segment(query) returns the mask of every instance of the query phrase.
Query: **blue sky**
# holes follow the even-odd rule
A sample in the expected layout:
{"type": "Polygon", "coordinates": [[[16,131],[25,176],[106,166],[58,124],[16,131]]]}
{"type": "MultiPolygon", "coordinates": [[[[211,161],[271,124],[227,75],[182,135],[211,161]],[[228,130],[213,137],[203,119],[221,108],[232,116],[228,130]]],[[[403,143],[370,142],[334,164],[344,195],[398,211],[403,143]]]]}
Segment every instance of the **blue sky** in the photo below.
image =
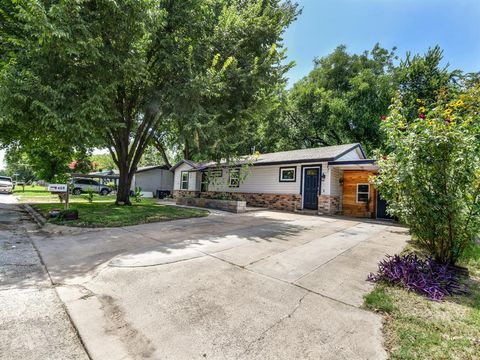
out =
{"type": "Polygon", "coordinates": [[[408,49],[414,53],[424,53],[428,48],[439,44],[444,50],[444,59],[449,63],[451,69],[457,68],[466,71],[480,71],[480,0],[296,0],[304,11],[285,33],[284,42],[288,50],[288,59],[296,61],[296,65],[288,74],[290,85],[304,76],[313,68],[313,58],[327,55],[339,44],[347,44],[348,51],[358,53],[371,48],[378,42],[387,49],[397,46],[397,54],[403,57],[408,49]]]}
{"type": "MultiPolygon", "coordinates": [[[[304,11],[285,33],[284,38],[285,45],[288,49],[288,59],[296,61],[296,66],[287,74],[290,85],[304,76],[313,68],[313,58],[327,55],[339,44],[346,44],[349,51],[358,53],[371,48],[378,42],[385,48],[398,47],[397,53],[403,57],[408,49],[414,53],[424,53],[428,48],[438,44],[444,49],[444,56],[451,69],[457,68],[468,72],[480,70],[480,0],[296,0],[304,11]]],[[[0,169],[3,165],[3,151],[0,150],[0,169]]]]}

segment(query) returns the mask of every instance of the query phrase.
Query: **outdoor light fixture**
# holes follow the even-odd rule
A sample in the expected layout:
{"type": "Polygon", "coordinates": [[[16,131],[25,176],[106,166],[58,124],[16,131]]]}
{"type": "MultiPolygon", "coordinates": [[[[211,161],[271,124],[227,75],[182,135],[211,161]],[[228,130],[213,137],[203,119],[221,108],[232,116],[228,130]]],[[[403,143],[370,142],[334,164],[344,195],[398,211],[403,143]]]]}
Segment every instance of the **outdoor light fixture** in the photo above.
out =
{"type": "Polygon", "coordinates": [[[325,173],[322,173],[321,178],[322,181],[325,181],[326,175],[325,173]]]}

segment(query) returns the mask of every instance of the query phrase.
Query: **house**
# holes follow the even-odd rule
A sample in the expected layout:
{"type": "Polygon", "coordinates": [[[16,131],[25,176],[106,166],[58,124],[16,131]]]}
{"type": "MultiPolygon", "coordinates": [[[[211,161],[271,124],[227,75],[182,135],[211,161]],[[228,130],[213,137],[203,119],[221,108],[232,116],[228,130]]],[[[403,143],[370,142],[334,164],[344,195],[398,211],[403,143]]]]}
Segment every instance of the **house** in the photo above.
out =
{"type": "Polygon", "coordinates": [[[173,196],[215,197],[223,193],[235,193],[245,199],[248,205],[289,211],[312,210],[321,214],[341,214],[359,217],[388,218],[385,201],[381,199],[376,190],[369,182],[369,178],[376,173],[377,168],[373,160],[367,159],[361,145],[357,143],[263,154],[251,160],[247,176],[241,181],[239,175],[243,161],[241,160],[232,167],[221,162],[197,163],[187,160],[181,160],[170,169],[174,172],[173,196]],[[212,177],[218,178],[211,182],[212,177]]]}
{"type": "Polygon", "coordinates": [[[169,167],[165,165],[160,165],[156,166],[152,166],[142,167],[138,168],[133,178],[132,183],[132,190],[139,186],[143,192],[151,192],[155,196],[157,196],[157,191],[158,191],[164,194],[171,194],[173,189],[173,184],[174,176],[172,171],[170,171],[169,167]]]}
{"type": "MultiPolygon", "coordinates": [[[[138,168],[132,179],[131,190],[133,190],[137,187],[141,188],[142,192],[152,193],[153,196],[158,196],[157,190],[163,194],[171,194],[173,189],[173,172],[165,165],[156,165],[152,166],[142,167],[138,168]]],[[[72,177],[92,178],[99,181],[100,183],[105,184],[112,182],[116,185],[118,185],[119,171],[115,169],[111,170],[92,172],[88,174],[72,174],[72,177]]]]}

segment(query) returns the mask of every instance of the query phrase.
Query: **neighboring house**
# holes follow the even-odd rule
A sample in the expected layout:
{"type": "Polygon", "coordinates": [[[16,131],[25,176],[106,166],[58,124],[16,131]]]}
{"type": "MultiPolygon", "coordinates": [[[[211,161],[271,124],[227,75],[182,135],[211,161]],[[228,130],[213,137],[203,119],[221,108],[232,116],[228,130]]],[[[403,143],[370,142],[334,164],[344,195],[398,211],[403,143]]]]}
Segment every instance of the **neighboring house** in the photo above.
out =
{"type": "Polygon", "coordinates": [[[174,176],[172,171],[170,171],[168,166],[164,165],[160,166],[151,166],[138,168],[138,169],[134,176],[132,183],[132,189],[134,189],[139,186],[143,192],[152,192],[155,197],[158,191],[165,193],[172,193],[174,176]]]}
{"type": "Polygon", "coordinates": [[[360,144],[348,144],[342,145],[260,154],[258,158],[252,160],[252,165],[249,169],[249,175],[242,181],[238,181],[238,168],[214,163],[199,164],[184,159],[171,168],[174,173],[174,184],[173,188],[175,196],[202,196],[215,197],[222,193],[236,193],[242,196],[249,205],[290,211],[307,210],[314,210],[321,214],[343,214],[352,216],[388,218],[385,202],[379,197],[376,190],[369,182],[369,177],[375,174],[377,167],[372,160],[367,159],[360,144]],[[207,174],[218,176],[221,181],[203,182],[207,174]]]}
{"type": "MultiPolygon", "coordinates": [[[[138,168],[132,180],[131,188],[133,191],[136,187],[140,187],[143,192],[150,192],[155,196],[157,196],[157,190],[165,194],[171,194],[173,190],[173,172],[169,170],[169,167],[165,165],[159,165],[155,166],[150,166],[138,168]]],[[[86,177],[99,180],[103,185],[112,182],[118,186],[119,170],[108,170],[106,171],[101,171],[89,173],[88,175],[80,174],[73,174],[72,177],[86,177]]]]}

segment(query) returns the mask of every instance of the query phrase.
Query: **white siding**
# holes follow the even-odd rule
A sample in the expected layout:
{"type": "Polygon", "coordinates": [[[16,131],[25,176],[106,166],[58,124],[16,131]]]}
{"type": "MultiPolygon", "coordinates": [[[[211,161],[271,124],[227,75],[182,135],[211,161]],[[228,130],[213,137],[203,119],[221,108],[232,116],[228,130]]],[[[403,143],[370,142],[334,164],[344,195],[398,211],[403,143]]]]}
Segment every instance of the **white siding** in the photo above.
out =
{"type": "Polygon", "coordinates": [[[340,183],[340,179],[341,179],[343,175],[343,171],[337,168],[330,168],[330,195],[337,196],[342,196],[342,187],[340,183]]]}
{"type": "MultiPolygon", "coordinates": [[[[221,180],[216,183],[209,184],[209,191],[230,192],[261,193],[288,194],[300,194],[301,179],[303,178],[301,174],[302,165],[306,167],[309,166],[317,166],[317,164],[302,163],[304,164],[295,164],[291,165],[287,164],[264,166],[254,166],[250,167],[248,175],[238,188],[232,188],[228,187],[228,176],[226,168],[223,171],[223,176],[221,180]],[[279,182],[279,176],[280,167],[292,167],[296,168],[296,182],[279,182]]],[[[321,163],[322,167],[322,171],[326,176],[325,181],[321,181],[321,193],[327,195],[330,193],[330,177],[328,173],[327,163],[321,163]]]]}
{"type": "Polygon", "coordinates": [[[364,159],[364,157],[359,148],[355,148],[355,149],[349,152],[336,160],[337,161],[344,161],[355,160],[364,159]]]}
{"type": "MultiPolygon", "coordinates": [[[[181,172],[184,171],[188,171],[194,169],[189,165],[184,163],[177,167],[174,171],[174,184],[173,189],[176,190],[181,190],[180,184],[181,182],[181,172]]],[[[197,173],[193,171],[189,173],[189,181],[188,190],[191,191],[199,191],[201,187],[197,186],[197,173]]]]}

